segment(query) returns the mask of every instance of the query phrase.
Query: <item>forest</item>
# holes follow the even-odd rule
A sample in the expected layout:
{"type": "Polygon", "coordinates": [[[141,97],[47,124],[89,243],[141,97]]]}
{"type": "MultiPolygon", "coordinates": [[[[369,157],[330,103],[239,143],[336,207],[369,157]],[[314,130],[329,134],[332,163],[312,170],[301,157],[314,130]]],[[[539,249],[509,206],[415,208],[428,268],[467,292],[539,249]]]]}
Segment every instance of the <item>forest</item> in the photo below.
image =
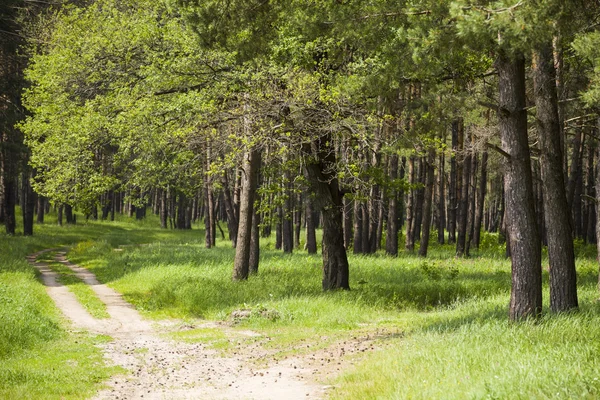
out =
{"type": "MultiPolygon", "coordinates": [[[[590,398],[600,396],[598,351],[600,319],[598,261],[600,226],[600,0],[344,0],[326,1],[292,0],[4,0],[0,10],[0,221],[7,232],[0,235],[0,339],[0,359],[9,363],[0,372],[0,397],[88,398],[115,372],[105,365],[88,377],[93,363],[102,363],[100,350],[74,356],[80,366],[56,379],[35,377],[36,369],[26,363],[45,347],[52,352],[75,341],[98,344],[110,331],[90,327],[91,336],[73,336],[44,292],[48,270],[75,295],[89,285],[106,284],[151,320],[174,318],[193,328],[175,338],[218,348],[228,359],[255,343],[275,359],[307,358],[300,346],[334,354],[373,345],[351,370],[341,353],[339,371],[315,379],[328,387],[323,393],[302,387],[287,398],[590,398]],[[239,338],[245,328],[274,340],[272,346],[239,338]],[[69,259],[95,274],[92,284],[69,259]],[[30,392],[36,379],[53,388],[30,392]],[[77,385],[56,383],[77,375],[77,385]],[[197,319],[228,325],[205,327],[197,319]],[[23,290],[33,298],[18,299],[23,290]]],[[[214,398],[253,398],[246,392],[214,392],[214,398]]],[[[139,393],[123,392],[125,398],[139,398],[139,393]]],[[[283,398],[273,393],[258,398],[283,398]]]]}

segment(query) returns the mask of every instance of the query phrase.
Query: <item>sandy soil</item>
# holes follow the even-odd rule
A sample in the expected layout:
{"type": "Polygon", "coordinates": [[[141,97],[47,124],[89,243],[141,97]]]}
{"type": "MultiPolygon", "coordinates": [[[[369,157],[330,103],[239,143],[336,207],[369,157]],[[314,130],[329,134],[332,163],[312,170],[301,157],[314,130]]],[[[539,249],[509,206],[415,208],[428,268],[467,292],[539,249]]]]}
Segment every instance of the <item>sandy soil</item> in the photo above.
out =
{"type": "Polygon", "coordinates": [[[332,387],[318,383],[340,372],[344,365],[352,364],[353,356],[375,349],[376,337],[356,337],[350,341],[344,341],[314,352],[304,351],[302,356],[280,360],[272,356],[272,352],[261,346],[260,334],[251,331],[241,332],[233,329],[225,323],[199,321],[191,325],[180,321],[148,322],[114,290],[99,282],[91,272],[67,261],[64,252],[58,252],[54,259],[74,270],[78,277],[91,286],[101,300],[106,303],[110,319],[94,319],[77,301],[72,293],[58,282],[56,274],[43,262],[36,261],[38,256],[53,249],[40,252],[28,256],[28,261],[38,269],[49,294],[63,313],[72,323],[74,329],[83,329],[96,334],[109,335],[113,340],[102,346],[108,363],[122,367],[129,372],[113,377],[107,384],[107,388],[96,394],[95,399],[322,399],[332,387]],[[200,343],[191,344],[164,338],[166,332],[204,327],[221,329],[228,335],[257,336],[254,346],[245,346],[242,340],[231,356],[224,356],[200,343]]]}

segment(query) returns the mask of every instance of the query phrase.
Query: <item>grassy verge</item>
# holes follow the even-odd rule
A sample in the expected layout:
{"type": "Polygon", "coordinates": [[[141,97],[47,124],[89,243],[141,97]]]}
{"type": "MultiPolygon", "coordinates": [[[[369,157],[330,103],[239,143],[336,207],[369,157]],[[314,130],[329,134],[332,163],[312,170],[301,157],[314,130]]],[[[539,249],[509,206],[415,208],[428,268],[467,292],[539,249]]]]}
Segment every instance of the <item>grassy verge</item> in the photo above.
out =
{"type": "Polygon", "coordinates": [[[126,235],[132,229],[142,229],[142,227],[126,223],[101,224],[93,223],[58,227],[50,214],[45,225],[35,225],[35,237],[21,237],[18,231],[14,238],[0,233],[0,399],[81,399],[91,396],[115,370],[104,366],[101,350],[93,345],[104,339],[70,331],[68,325],[47,295],[43,286],[37,278],[37,271],[25,260],[26,256],[42,249],[69,246],[84,240],[101,240],[106,235],[124,242],[136,240],[137,235],[126,235]]]}

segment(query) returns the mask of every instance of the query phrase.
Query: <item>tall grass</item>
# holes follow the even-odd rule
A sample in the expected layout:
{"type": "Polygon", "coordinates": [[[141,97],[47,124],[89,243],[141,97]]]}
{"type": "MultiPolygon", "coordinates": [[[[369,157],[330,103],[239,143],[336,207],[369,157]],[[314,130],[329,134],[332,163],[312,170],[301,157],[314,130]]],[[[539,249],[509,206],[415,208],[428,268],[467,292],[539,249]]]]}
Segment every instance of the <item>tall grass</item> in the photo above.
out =
{"type": "MultiPolygon", "coordinates": [[[[41,248],[71,245],[70,259],[91,269],[99,279],[115,288],[144,313],[155,318],[172,317],[232,320],[232,312],[241,309],[251,310],[250,318],[233,321],[243,329],[252,328],[271,338],[265,345],[279,354],[312,350],[332,342],[377,332],[379,350],[363,353],[362,361],[337,378],[331,397],[338,399],[470,398],[599,398],[600,307],[596,302],[597,265],[593,247],[577,244],[581,312],[558,316],[549,313],[546,298],[544,319],[512,325],[507,318],[510,283],[510,263],[504,258],[504,249],[495,235],[484,235],[481,249],[467,259],[453,258],[453,246],[433,244],[426,259],[403,253],[395,259],[379,253],[371,256],[350,256],[352,290],[327,293],[320,291],[322,257],[299,251],[287,256],[275,250],[271,240],[262,241],[259,273],[245,282],[231,282],[234,251],[227,240],[219,240],[216,248],[204,249],[202,230],[184,232],[160,230],[154,216],[145,222],[120,221],[61,228],[50,225],[43,226],[35,238],[2,238],[0,249],[11,257],[0,268],[0,279],[18,288],[3,296],[29,310],[21,323],[0,332],[0,343],[9,342],[2,356],[9,364],[44,348],[58,348],[67,338],[63,324],[24,259],[25,255],[41,248]],[[16,298],[23,287],[30,291],[32,298],[16,298]]],[[[223,340],[223,336],[212,329],[203,328],[182,336],[190,340],[223,340]]],[[[0,306],[1,313],[13,312],[11,319],[21,315],[0,306]]],[[[89,389],[98,376],[85,378],[89,389]]],[[[81,353],[83,359],[94,360],[94,355],[81,353]]],[[[0,363],[0,380],[7,374],[0,363]]],[[[544,271],[544,282],[546,295],[548,275],[544,271]]],[[[27,387],[6,383],[5,388],[27,387]]]]}

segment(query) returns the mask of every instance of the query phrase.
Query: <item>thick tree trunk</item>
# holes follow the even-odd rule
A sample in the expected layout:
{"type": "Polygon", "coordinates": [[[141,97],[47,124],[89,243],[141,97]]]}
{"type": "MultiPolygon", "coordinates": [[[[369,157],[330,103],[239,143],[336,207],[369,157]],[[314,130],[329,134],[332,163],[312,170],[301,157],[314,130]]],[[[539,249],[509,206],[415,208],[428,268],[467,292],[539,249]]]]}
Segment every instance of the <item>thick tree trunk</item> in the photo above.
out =
{"type": "Polygon", "coordinates": [[[64,212],[67,225],[68,224],[75,224],[76,222],[73,213],[73,209],[72,205],[68,204],[65,204],[64,207],[64,212]]]}
{"type": "Polygon", "coordinates": [[[254,204],[255,196],[258,180],[258,171],[260,167],[260,154],[258,149],[252,149],[245,154],[244,159],[242,186],[240,197],[240,207],[238,233],[237,244],[235,254],[233,273],[232,280],[247,280],[250,270],[251,235],[252,231],[252,221],[254,213],[254,204]]]}
{"type": "Polygon", "coordinates": [[[540,146],[540,169],[543,188],[543,196],[545,225],[547,230],[549,266],[550,272],[550,306],[552,311],[557,312],[567,311],[578,307],[575,261],[572,232],[569,216],[567,212],[568,206],[563,176],[562,153],[560,134],[556,85],[556,77],[552,51],[552,45],[543,46],[534,53],[533,73],[536,110],[536,120],[540,146]]]}
{"type": "Polygon", "coordinates": [[[565,211],[568,207],[564,180],[560,134],[556,85],[556,75],[553,61],[552,46],[549,44],[539,49],[534,55],[534,64],[533,68],[536,110],[536,118],[540,147],[540,164],[543,189],[544,211],[545,224],[547,231],[549,265],[550,273],[550,306],[552,311],[557,312],[567,311],[578,307],[575,261],[572,232],[569,216],[565,211]]]}
{"type": "Polygon", "coordinates": [[[512,263],[512,284],[509,316],[512,321],[540,315],[542,307],[541,254],[541,244],[535,217],[530,155],[528,143],[525,79],[525,64],[523,55],[508,56],[501,53],[495,63],[499,78],[499,124],[502,148],[508,156],[504,161],[504,181],[506,204],[506,223],[512,263]]]}
{"type": "Polygon", "coordinates": [[[427,168],[426,179],[426,183],[424,191],[423,220],[422,236],[420,244],[419,253],[420,257],[426,257],[427,255],[429,241],[432,209],[434,185],[435,171],[434,165],[435,161],[435,149],[429,149],[428,156],[426,164],[427,168]]]}
{"type": "Polygon", "coordinates": [[[322,287],[325,291],[335,289],[349,289],[349,266],[343,236],[343,201],[334,167],[336,163],[336,158],[332,143],[332,136],[325,135],[304,146],[304,152],[312,155],[307,160],[304,168],[313,192],[316,204],[321,209],[323,220],[323,243],[322,247],[323,261],[323,274],[322,287]]]}

